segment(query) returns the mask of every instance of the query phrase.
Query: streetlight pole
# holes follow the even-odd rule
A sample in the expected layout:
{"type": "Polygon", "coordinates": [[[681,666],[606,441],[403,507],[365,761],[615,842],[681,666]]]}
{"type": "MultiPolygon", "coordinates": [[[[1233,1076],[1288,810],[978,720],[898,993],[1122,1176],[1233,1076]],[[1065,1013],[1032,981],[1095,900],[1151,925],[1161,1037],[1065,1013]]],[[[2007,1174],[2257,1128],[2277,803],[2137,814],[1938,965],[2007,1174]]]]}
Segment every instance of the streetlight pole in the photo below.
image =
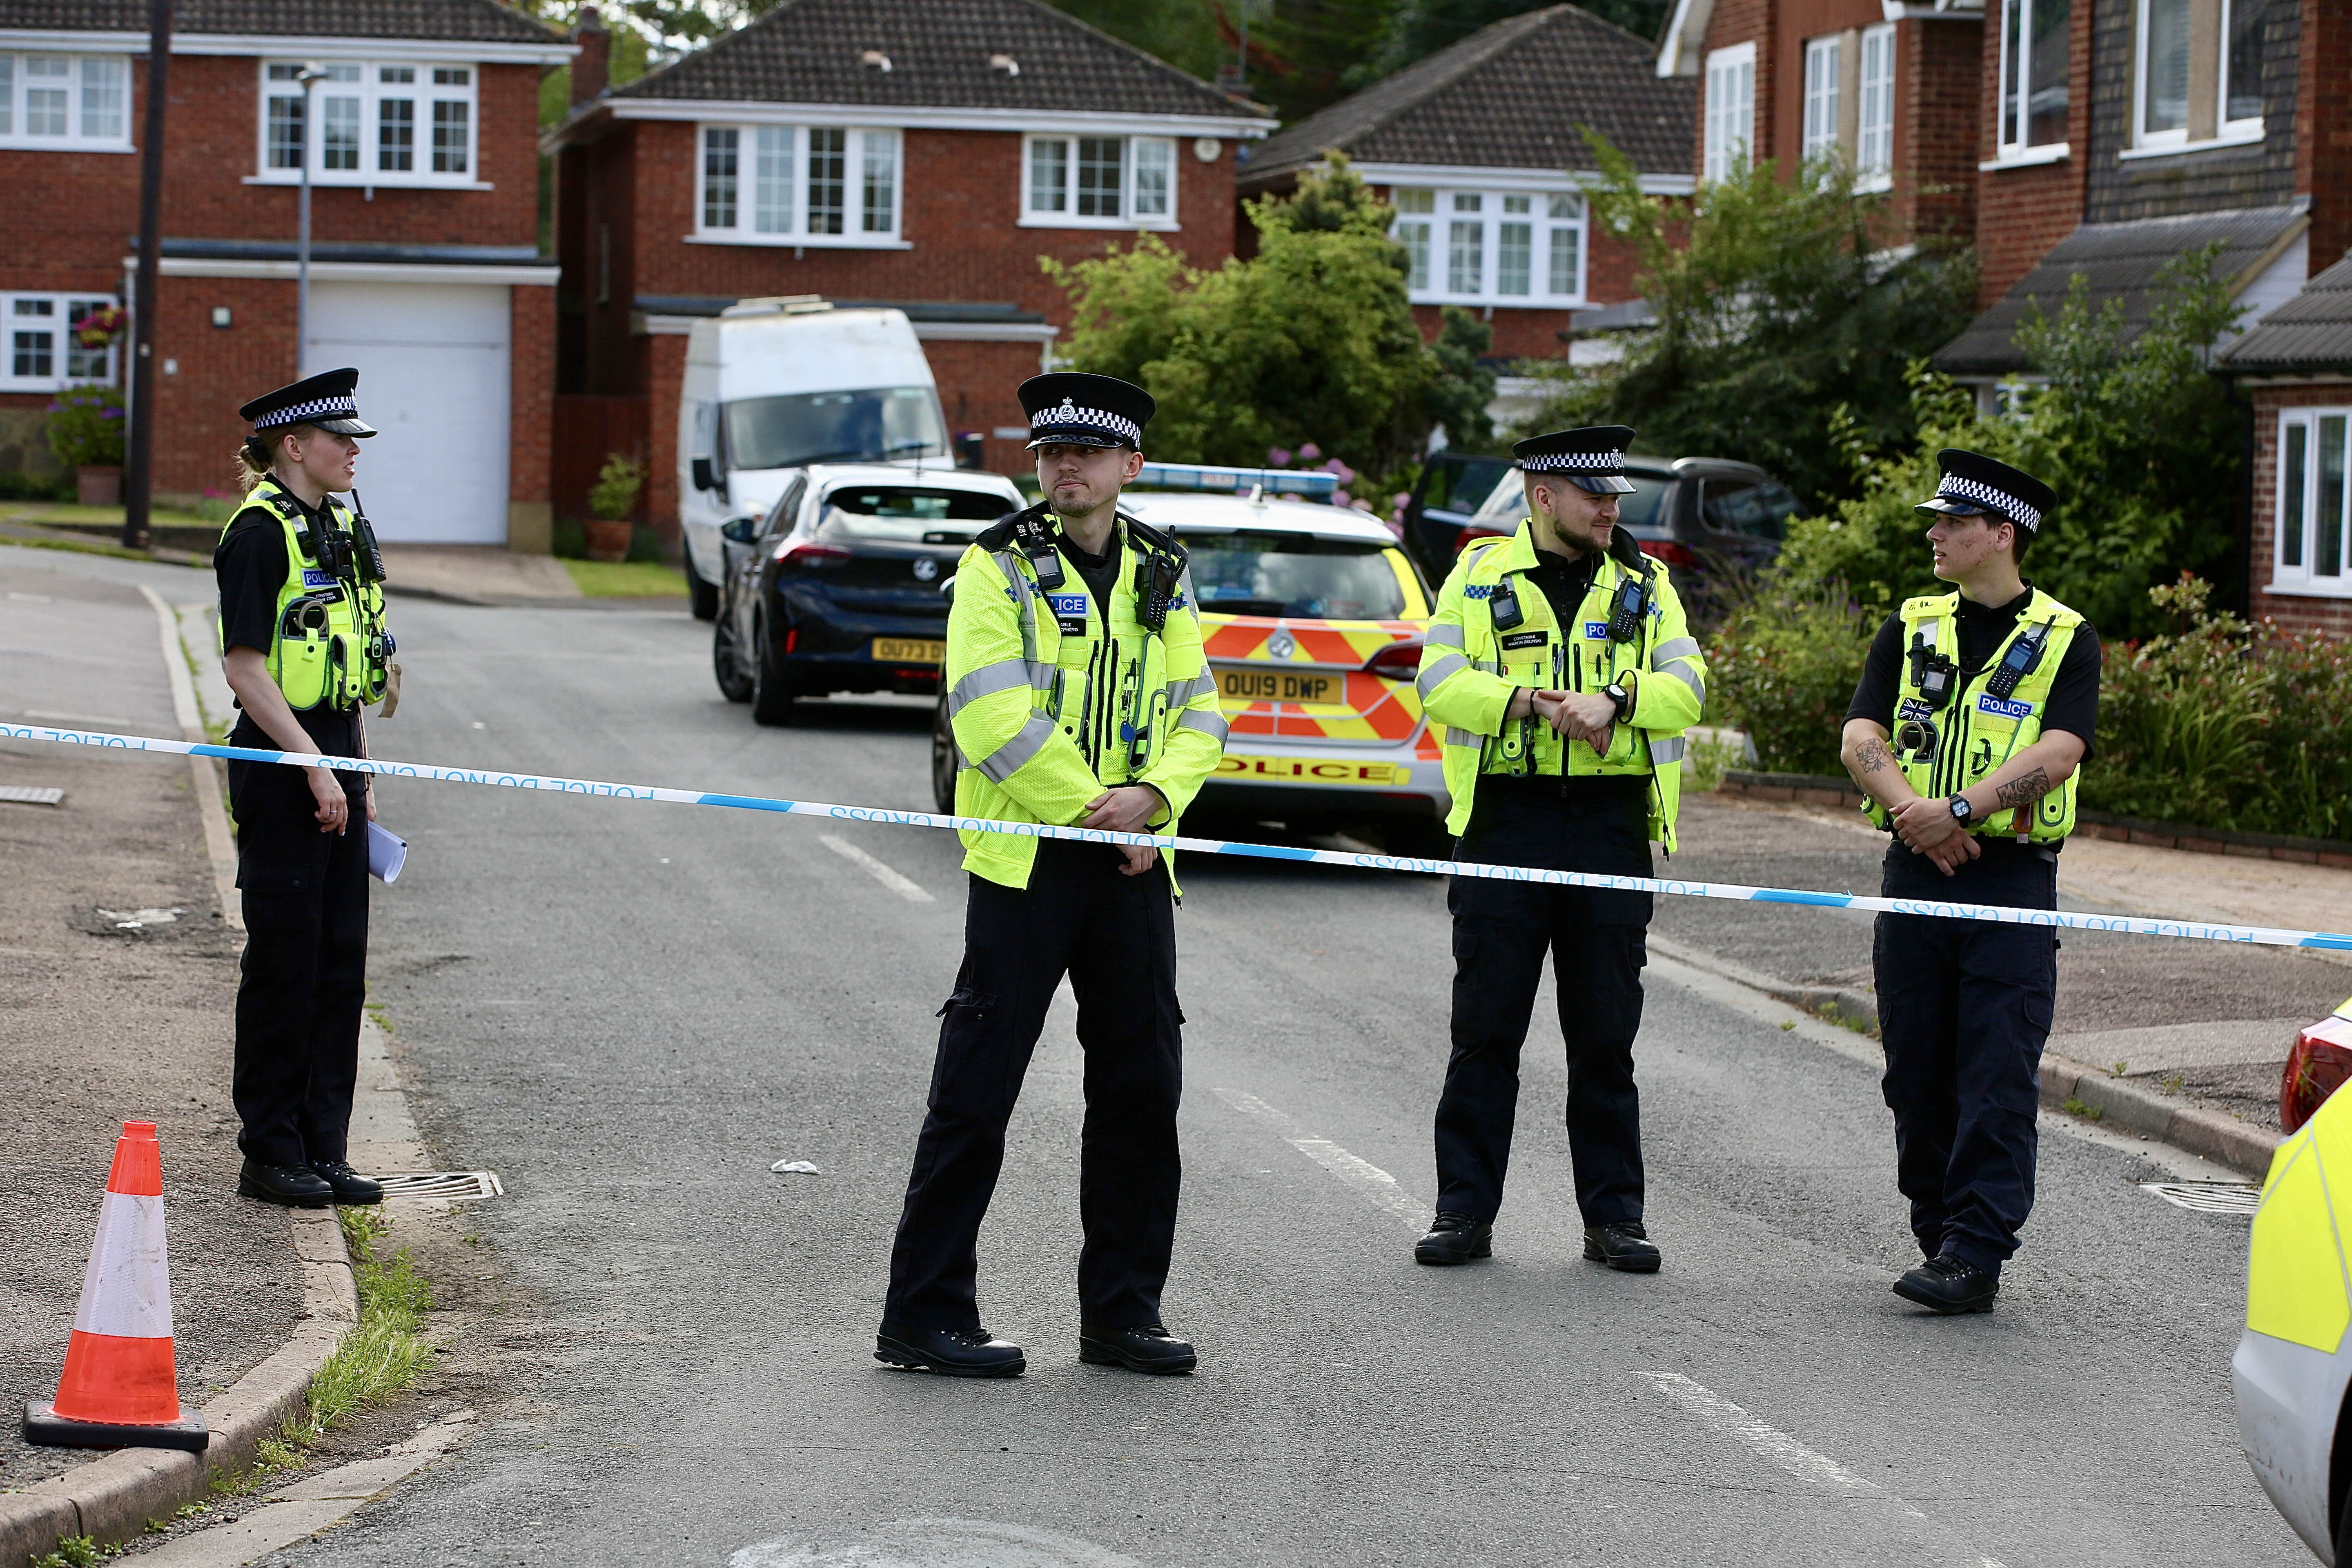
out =
{"type": "Polygon", "coordinates": [[[326,71],[316,62],[306,63],[298,79],[303,91],[303,112],[300,138],[300,176],[298,250],[298,327],[295,379],[301,379],[308,342],[308,319],[310,311],[310,264],[311,242],[311,184],[313,124],[315,118],[315,83],[325,79],[326,71]]]}
{"type": "Polygon", "coordinates": [[[142,131],[139,249],[132,302],[131,402],[125,479],[125,516],[121,543],[127,549],[145,550],[150,528],[155,361],[153,351],[159,270],[160,208],[168,68],[173,17],[172,0],[151,0],[151,27],[142,131]]]}

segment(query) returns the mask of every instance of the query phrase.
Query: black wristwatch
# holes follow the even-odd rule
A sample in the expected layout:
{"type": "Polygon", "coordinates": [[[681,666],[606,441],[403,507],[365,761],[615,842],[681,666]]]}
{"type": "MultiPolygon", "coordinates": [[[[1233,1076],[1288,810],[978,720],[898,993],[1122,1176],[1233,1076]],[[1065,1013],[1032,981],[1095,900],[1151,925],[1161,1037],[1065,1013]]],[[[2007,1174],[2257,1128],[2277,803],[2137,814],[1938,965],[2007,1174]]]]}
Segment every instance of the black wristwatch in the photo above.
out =
{"type": "Polygon", "coordinates": [[[1617,721],[1623,722],[1629,719],[1633,705],[1633,699],[1621,680],[1613,682],[1603,688],[1603,694],[1611,699],[1616,710],[1615,716],[1617,721]]]}
{"type": "Polygon", "coordinates": [[[1951,815],[1955,821],[1964,826],[1971,821],[1974,809],[1964,795],[1956,794],[1949,801],[1948,807],[1951,815]]]}

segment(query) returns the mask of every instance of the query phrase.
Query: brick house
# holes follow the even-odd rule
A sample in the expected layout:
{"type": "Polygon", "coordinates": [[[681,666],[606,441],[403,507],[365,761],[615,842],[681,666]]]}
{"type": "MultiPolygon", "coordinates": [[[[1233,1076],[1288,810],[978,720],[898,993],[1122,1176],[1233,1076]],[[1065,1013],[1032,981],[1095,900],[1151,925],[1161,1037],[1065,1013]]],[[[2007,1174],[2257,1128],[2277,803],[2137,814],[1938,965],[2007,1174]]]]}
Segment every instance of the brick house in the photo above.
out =
{"type": "Polygon", "coordinates": [[[2195,247],[2219,243],[2221,268],[2252,328],[2352,246],[2352,19],[2340,0],[1986,0],[1998,25],[1986,27],[1978,196],[1981,317],[1935,357],[1936,367],[1977,387],[1987,410],[1999,405],[2000,384],[2031,381],[2013,329],[2034,306],[2053,313],[2077,273],[2084,277],[2094,307],[2119,300],[2129,320],[2146,320],[2148,289],[2163,266],[2195,247]]]}
{"type": "MultiPolygon", "coordinates": [[[[1692,192],[1693,87],[1656,70],[1654,46],[1575,5],[1561,5],[1499,21],[1277,133],[1251,152],[1239,182],[1244,197],[1293,190],[1302,171],[1339,152],[1397,211],[1395,232],[1412,259],[1409,292],[1425,335],[1434,336],[1444,305],[1469,307],[1493,326],[1492,355],[1508,361],[1560,357],[1576,311],[1633,300],[1633,252],[1591,224],[1584,191],[1600,178],[1584,128],[1596,130],[1633,162],[1644,190],[1667,195],[1692,192]]],[[[1497,407],[1513,413],[1518,387],[1507,376],[1497,407]]]]}
{"type": "MultiPolygon", "coordinates": [[[[545,546],[554,270],[536,250],[536,107],[541,74],[573,52],[562,38],[492,0],[180,0],[176,12],[163,156],[153,456],[157,499],[184,503],[229,486],[239,403],[305,373],[357,363],[362,411],[384,433],[368,446],[361,473],[366,508],[385,539],[545,546]],[[314,191],[310,341],[297,345],[297,196],[306,141],[314,191]],[[304,137],[306,63],[322,73],[308,89],[320,125],[304,137]]],[[[9,341],[0,380],[0,467],[46,466],[40,415],[56,390],[79,382],[121,385],[127,334],[110,347],[83,347],[70,328],[92,310],[128,303],[138,216],[148,7],[132,0],[0,0],[0,180],[23,218],[0,229],[0,309],[9,341]]]]}
{"type": "Polygon", "coordinates": [[[2321,626],[2340,637],[2352,637],[2352,454],[2347,454],[2347,432],[2352,430],[2352,256],[2326,268],[2221,355],[2221,367],[2252,405],[2253,415],[2249,593],[2251,614],[2289,625],[2321,626]]]}
{"type": "Polygon", "coordinates": [[[625,87],[606,87],[600,35],[583,30],[572,113],[542,142],[557,160],[558,253],[563,263],[558,387],[615,441],[634,428],[649,458],[648,515],[668,533],[677,531],[676,414],[690,325],[746,296],[808,295],[906,309],[931,363],[950,430],[981,433],[984,467],[1019,468],[1027,430],[1013,388],[1045,363],[1067,310],[1038,259],[1084,260],[1141,231],[1155,234],[1197,264],[1213,266],[1233,252],[1237,148],[1274,127],[1258,110],[1034,0],[785,0],[736,33],[625,87]]]}
{"type": "Polygon", "coordinates": [[[1699,130],[1691,167],[1700,180],[1723,179],[1737,163],[1772,160],[1791,174],[1806,161],[1836,157],[1857,173],[1859,189],[1887,192],[1895,243],[1927,237],[1968,240],[1975,232],[1979,84],[1984,34],[1982,0],[1678,0],[1656,57],[1660,76],[1691,79],[1699,88],[1699,130]]]}

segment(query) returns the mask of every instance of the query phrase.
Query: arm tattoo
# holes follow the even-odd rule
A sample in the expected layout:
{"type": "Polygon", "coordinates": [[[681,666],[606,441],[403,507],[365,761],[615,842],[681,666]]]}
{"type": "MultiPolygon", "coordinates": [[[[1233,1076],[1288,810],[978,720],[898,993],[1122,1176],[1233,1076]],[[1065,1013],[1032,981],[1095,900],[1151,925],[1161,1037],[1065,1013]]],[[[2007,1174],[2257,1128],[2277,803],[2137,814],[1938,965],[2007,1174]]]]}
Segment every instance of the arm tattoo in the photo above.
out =
{"type": "Polygon", "coordinates": [[[2032,772],[2016,779],[2002,783],[1996,789],[1997,799],[2003,807],[2021,807],[2031,804],[2048,793],[2052,787],[2046,769],[2037,766],[2032,772]]]}
{"type": "Polygon", "coordinates": [[[1861,773],[1874,773],[1891,763],[1892,758],[1885,742],[1874,736],[1866,739],[1856,748],[1855,762],[1861,773]]]}

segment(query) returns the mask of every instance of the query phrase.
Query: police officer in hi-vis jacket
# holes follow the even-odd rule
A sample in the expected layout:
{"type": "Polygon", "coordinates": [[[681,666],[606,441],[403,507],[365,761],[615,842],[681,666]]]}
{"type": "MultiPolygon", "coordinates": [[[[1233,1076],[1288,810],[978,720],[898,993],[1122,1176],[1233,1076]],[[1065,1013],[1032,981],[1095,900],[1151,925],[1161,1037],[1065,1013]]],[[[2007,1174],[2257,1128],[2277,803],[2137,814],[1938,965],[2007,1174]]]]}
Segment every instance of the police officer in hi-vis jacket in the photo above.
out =
{"type": "MultiPolygon", "coordinates": [[[[1648,877],[1654,839],[1673,850],[1685,730],[1703,711],[1706,668],[1667,572],[1615,526],[1631,428],[1604,426],[1550,433],[1515,446],[1530,513],[1513,537],[1472,543],[1441,588],[1418,680],[1427,721],[1441,729],[1460,862],[1648,877]]],[[[1451,1056],[1435,1119],[1438,1213],[1414,1254],[1423,1264],[1453,1265],[1489,1256],[1514,1128],[1520,1053],[1547,955],[1554,965],[1570,1072],[1566,1120],[1588,1258],[1626,1273],[1656,1271],[1661,1252],[1647,1237],[1633,1047],[1641,1019],[1649,893],[1461,878],[1449,892],[1454,958],[1451,1056]]]]}
{"type": "MultiPolygon", "coordinates": [[[[1170,1262],[1181,1174],[1175,1127],[1181,1078],[1171,863],[1153,848],[964,830],[970,879],[965,957],[945,1006],[930,1092],[891,1262],[891,1278],[875,1356],[887,1363],[964,1376],[1013,1376],[1025,1369],[1024,1352],[982,1329],[975,1294],[975,1240],[1000,1172],[1008,1118],[1054,994],[1066,973],[1076,999],[1087,1107],[1082,1143],[1079,1359],[1148,1373],[1189,1373],[1196,1352],[1163,1327],[1160,1297],[1170,1262]]],[[[956,813],[990,819],[1168,834],[1221,757],[1225,731],[1180,545],[1116,509],[1119,491],[1141,471],[1140,437],[1155,404],[1139,387],[1100,374],[1055,374],[1022,384],[1045,500],[981,532],[955,574],[943,681],[958,762],[956,813]]]]}
{"type": "MultiPolygon", "coordinates": [[[[227,775],[238,840],[238,881],[247,937],[236,1004],[233,1099],[241,1121],[242,1194],[303,1208],[379,1202],[383,1188],[346,1163],[367,952],[367,825],[375,816],[371,774],[232,760],[227,775]]],[[[225,672],[241,710],[229,745],[358,758],[367,755],[363,709],[394,690],[393,642],[383,625],[383,563],[367,521],[335,498],[352,489],[359,441],[375,434],[355,408],[355,368],[312,376],[244,405],[238,414],[255,427],[236,456],[247,490],[215,551],[225,672]]]]}
{"type": "MultiPolygon", "coordinates": [[[[1934,574],[1954,589],[1906,601],[1876,635],[1843,728],[1843,760],[1866,794],[1873,820],[1894,836],[1884,862],[1883,896],[2040,910],[2055,909],[2057,854],[2075,824],[2076,775],[2095,740],[2100,664],[2098,637],[2081,616],[2021,579],[2021,559],[2056,499],[2050,487],[2003,462],[1961,449],[1943,450],[1937,494],[1925,502],[1934,574]]],[[[1989,1311],[2033,1201],[2039,1058],[2053,1020],[2057,942],[2055,929],[1886,912],[1876,917],[1873,965],[1886,1062],[1883,1092],[1895,1118],[1898,1180],[1925,1261],[1894,1284],[1895,1292],[1939,1314],[1989,1311]]]]}

